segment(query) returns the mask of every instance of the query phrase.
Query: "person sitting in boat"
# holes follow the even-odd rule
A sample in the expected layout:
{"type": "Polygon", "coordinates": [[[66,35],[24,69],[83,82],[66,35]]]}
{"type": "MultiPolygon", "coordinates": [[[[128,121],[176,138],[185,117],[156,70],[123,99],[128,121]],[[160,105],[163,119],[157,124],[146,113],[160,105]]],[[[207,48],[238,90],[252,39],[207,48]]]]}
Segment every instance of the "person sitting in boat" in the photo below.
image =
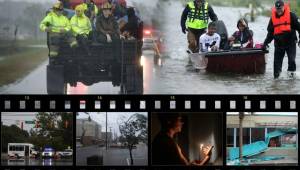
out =
{"type": "Polygon", "coordinates": [[[237,23],[238,31],[234,32],[234,34],[228,39],[229,41],[230,46],[232,47],[236,44],[241,48],[253,48],[253,31],[249,29],[248,25],[248,21],[246,19],[242,18],[240,19],[239,19],[237,23]]]}
{"type": "Polygon", "coordinates": [[[217,51],[219,50],[221,38],[219,34],[217,33],[216,32],[216,23],[214,22],[210,22],[208,26],[208,30],[205,34],[201,35],[199,42],[200,51],[203,52],[217,51]]]}

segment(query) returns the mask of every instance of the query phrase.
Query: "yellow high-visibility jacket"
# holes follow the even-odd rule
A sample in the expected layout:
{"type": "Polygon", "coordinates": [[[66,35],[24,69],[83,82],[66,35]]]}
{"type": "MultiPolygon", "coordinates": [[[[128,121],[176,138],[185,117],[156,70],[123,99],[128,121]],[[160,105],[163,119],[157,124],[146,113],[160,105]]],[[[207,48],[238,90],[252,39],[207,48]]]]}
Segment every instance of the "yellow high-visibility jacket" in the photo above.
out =
{"type": "Polygon", "coordinates": [[[208,14],[208,4],[206,1],[204,7],[204,11],[201,10],[197,11],[195,6],[194,1],[192,1],[187,4],[190,10],[188,14],[188,15],[187,19],[186,24],[188,28],[199,29],[207,28],[208,24],[209,15],[208,14]]]}
{"type": "Polygon", "coordinates": [[[63,29],[67,32],[71,30],[71,26],[69,21],[68,18],[63,15],[58,16],[56,13],[52,12],[51,12],[41,21],[40,25],[40,29],[43,31],[45,31],[46,28],[49,27],[51,28],[51,32],[58,33],[60,33],[60,30],[63,29]]]}
{"type": "Polygon", "coordinates": [[[76,15],[75,15],[72,17],[70,23],[71,21],[71,27],[72,31],[75,36],[80,35],[88,35],[92,30],[91,22],[90,21],[88,17],[87,18],[84,14],[80,17],[79,17],[76,15]]]}

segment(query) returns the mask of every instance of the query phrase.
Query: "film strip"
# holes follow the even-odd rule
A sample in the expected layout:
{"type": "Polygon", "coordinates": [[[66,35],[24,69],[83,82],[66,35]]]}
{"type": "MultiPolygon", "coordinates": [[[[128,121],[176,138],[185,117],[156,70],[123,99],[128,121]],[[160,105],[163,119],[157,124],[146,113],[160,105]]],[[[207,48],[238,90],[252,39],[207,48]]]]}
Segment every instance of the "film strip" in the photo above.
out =
{"type": "MultiPolygon", "coordinates": [[[[8,160],[2,161],[4,154],[2,151],[1,162],[1,166],[5,169],[110,169],[222,169],[288,169],[293,170],[299,168],[298,159],[299,152],[298,143],[298,129],[299,95],[72,95],[68,96],[56,95],[2,95],[0,99],[1,123],[4,117],[11,114],[35,112],[64,113],[73,113],[72,122],[73,141],[72,144],[73,154],[72,161],[67,165],[56,163],[59,159],[54,158],[54,163],[50,166],[26,164],[27,165],[7,164],[8,160]],[[253,160],[255,166],[249,166],[234,162],[240,160],[231,155],[231,149],[239,146],[239,142],[238,137],[239,133],[238,118],[243,113],[245,128],[249,126],[256,126],[260,128],[247,128],[246,130],[249,136],[244,139],[250,146],[256,142],[262,134],[263,139],[267,139],[273,129],[289,129],[289,132],[281,132],[278,139],[281,142],[287,138],[295,139],[294,143],[288,143],[292,148],[286,152],[292,154],[292,163],[282,163],[280,159],[286,159],[289,154],[284,158],[279,159],[280,155],[264,155],[265,151],[259,151],[259,155],[265,156],[262,158],[249,159],[248,164],[253,160]],[[154,142],[158,133],[158,129],[162,127],[162,118],[166,119],[165,115],[170,116],[166,118],[179,115],[184,123],[182,135],[176,140],[181,147],[182,153],[191,160],[196,160],[189,162],[191,166],[186,166],[170,164],[162,164],[154,162],[155,147],[154,142]],[[113,125],[108,126],[103,123],[106,115],[106,122],[112,122],[117,118],[111,116],[115,114],[129,118],[137,115],[146,117],[147,137],[146,144],[141,145],[145,148],[132,153],[135,164],[131,165],[128,155],[121,159],[115,162],[110,162],[109,159],[114,159],[123,154],[126,147],[122,145],[118,146],[120,142],[107,144],[109,140],[113,141],[115,137],[106,137],[110,134],[113,136],[121,136],[121,133],[116,135],[112,133],[114,128],[113,125]],[[101,118],[102,134],[102,140],[96,142],[83,135],[81,130],[87,124],[94,125],[95,117],[101,118]],[[264,117],[258,117],[258,121],[254,125],[250,125],[247,121],[252,121],[256,118],[250,118],[255,112],[262,113],[294,113],[285,117],[283,115],[278,119],[271,121],[273,115],[267,115],[264,117]],[[87,154],[85,149],[96,145],[96,153],[107,153],[115,149],[117,154],[110,157],[104,154],[102,158],[98,157],[86,156],[82,159],[81,155],[87,154]],[[207,162],[201,166],[199,160],[205,160],[205,154],[198,150],[211,145],[211,154],[207,162]],[[269,164],[259,164],[254,161],[269,161],[269,164]],[[214,137],[206,134],[206,131],[212,133],[214,137]],[[216,163],[211,163],[213,158],[216,163]],[[120,148],[123,152],[117,152],[120,148]],[[217,157],[211,155],[218,155],[218,160],[217,157]],[[265,118],[265,122],[261,120],[265,118]],[[194,141],[198,141],[196,145],[194,141]],[[231,138],[234,140],[227,140],[231,138]]],[[[267,142],[267,148],[276,145],[277,135],[276,140],[262,141],[267,142]]],[[[64,128],[71,122],[63,124],[64,128]]],[[[140,149],[139,143],[135,150],[140,149]]],[[[281,154],[286,154],[284,148],[281,154]]],[[[160,154],[164,152],[162,147],[160,154]]],[[[282,149],[270,149],[274,151],[282,149]]],[[[41,157],[39,160],[45,161],[41,157]]],[[[35,127],[36,130],[41,127],[35,127]]],[[[1,144],[3,139],[1,135],[1,144]]]]}
{"type": "Polygon", "coordinates": [[[65,96],[55,95],[51,96],[31,95],[1,95],[1,103],[0,107],[2,112],[7,111],[71,111],[73,112],[84,111],[146,111],[150,112],[157,111],[169,112],[176,111],[174,112],[187,111],[220,111],[222,112],[237,111],[295,111],[299,110],[299,95],[216,95],[144,95],[140,96],[136,95],[91,95],[83,96],[77,95],[65,96]]]}

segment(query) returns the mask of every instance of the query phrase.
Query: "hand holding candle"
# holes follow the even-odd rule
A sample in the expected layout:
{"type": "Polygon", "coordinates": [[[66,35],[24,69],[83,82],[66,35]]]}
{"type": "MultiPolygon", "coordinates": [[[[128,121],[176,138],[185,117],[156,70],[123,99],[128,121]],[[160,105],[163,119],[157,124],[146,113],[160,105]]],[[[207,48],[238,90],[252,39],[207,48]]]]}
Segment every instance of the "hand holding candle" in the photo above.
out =
{"type": "Polygon", "coordinates": [[[201,142],[200,147],[200,152],[201,152],[203,148],[203,144],[201,142]]]}

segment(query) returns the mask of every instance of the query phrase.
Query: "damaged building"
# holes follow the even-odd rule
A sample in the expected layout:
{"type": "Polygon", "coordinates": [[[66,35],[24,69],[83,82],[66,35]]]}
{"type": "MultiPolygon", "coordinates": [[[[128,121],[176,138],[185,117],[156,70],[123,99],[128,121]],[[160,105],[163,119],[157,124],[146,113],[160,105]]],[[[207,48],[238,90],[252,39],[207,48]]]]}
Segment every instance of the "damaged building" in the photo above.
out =
{"type": "Polygon", "coordinates": [[[242,150],[242,159],[240,158],[239,149],[240,143],[239,139],[240,113],[227,113],[226,145],[227,149],[226,156],[227,154],[227,165],[237,165],[241,164],[250,165],[298,165],[298,113],[285,113],[276,112],[272,113],[268,112],[267,113],[257,112],[245,112],[242,121],[242,141],[243,145],[242,150]]]}

